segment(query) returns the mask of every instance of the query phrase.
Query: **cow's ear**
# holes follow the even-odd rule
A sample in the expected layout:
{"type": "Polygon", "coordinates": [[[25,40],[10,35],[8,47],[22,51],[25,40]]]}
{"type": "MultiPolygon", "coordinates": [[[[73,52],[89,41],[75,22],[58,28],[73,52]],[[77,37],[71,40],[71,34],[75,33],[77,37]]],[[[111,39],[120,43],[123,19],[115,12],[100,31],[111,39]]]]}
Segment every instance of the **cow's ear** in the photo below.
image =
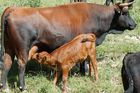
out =
{"type": "Polygon", "coordinates": [[[115,13],[120,14],[121,14],[121,10],[117,8],[115,8],[115,13]]]}
{"type": "Polygon", "coordinates": [[[115,9],[114,9],[116,14],[121,14],[121,9],[116,7],[115,9]]]}
{"type": "Polygon", "coordinates": [[[115,13],[120,14],[122,10],[121,11],[121,7],[119,7],[120,3],[121,2],[119,2],[115,4],[115,9],[114,7],[115,13]]]}

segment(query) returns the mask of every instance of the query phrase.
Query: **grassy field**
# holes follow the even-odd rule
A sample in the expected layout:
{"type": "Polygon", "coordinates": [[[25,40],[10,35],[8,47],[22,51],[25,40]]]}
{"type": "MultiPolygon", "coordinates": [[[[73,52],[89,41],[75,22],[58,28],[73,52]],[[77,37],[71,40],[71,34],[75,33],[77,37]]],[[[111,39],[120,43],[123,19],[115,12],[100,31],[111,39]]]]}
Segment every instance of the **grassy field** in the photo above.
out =
{"type": "MultiPolygon", "coordinates": [[[[69,93],[123,93],[123,88],[121,78],[121,72],[122,60],[124,56],[127,52],[133,52],[140,51],[140,6],[140,1],[138,0],[134,4],[134,8],[130,10],[130,13],[137,23],[137,26],[135,30],[131,31],[127,31],[127,30],[122,34],[112,35],[114,34],[109,34],[106,38],[102,45],[98,46],[97,49],[97,56],[99,75],[99,80],[95,82],[94,83],[88,75],[84,76],[77,75],[71,76],[69,77],[68,81],[68,85],[69,93]]],[[[52,84],[52,80],[53,80],[52,76],[50,76],[50,74],[44,72],[43,67],[39,65],[32,65],[31,68],[35,70],[38,69],[40,70],[36,72],[32,70],[34,72],[29,71],[26,73],[25,80],[27,88],[27,90],[23,92],[26,93],[61,93],[60,87],[62,83],[58,83],[58,86],[55,90],[52,84]]],[[[0,0],[0,14],[1,15],[3,10],[8,6],[14,6],[12,5],[21,6],[31,6],[31,4],[38,6],[52,6],[69,3],[69,0],[37,0],[41,2],[37,3],[32,3],[28,1],[34,1],[32,0],[0,0]]],[[[10,75],[9,80],[16,81],[11,85],[15,85],[15,88],[9,88],[9,90],[5,90],[10,92],[8,93],[18,93],[20,92],[16,85],[17,77],[17,70],[14,66],[10,75]]],[[[88,2],[93,2],[103,4],[103,0],[88,0],[88,2]]],[[[13,65],[16,66],[16,65],[17,64],[13,65]]],[[[28,66],[30,65],[29,63],[28,66]]]]}

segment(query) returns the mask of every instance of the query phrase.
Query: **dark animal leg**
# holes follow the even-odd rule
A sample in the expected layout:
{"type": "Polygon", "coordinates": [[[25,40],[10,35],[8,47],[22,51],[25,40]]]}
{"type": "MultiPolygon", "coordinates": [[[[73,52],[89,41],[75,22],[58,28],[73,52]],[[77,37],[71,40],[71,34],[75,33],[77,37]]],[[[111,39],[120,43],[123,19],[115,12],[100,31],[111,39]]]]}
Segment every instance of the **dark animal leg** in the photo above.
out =
{"type": "Polygon", "coordinates": [[[27,59],[27,55],[28,55],[25,51],[23,55],[24,56],[19,56],[18,58],[18,62],[19,76],[19,88],[21,91],[25,90],[25,79],[24,81],[25,70],[27,59]]]}
{"type": "Polygon", "coordinates": [[[114,4],[114,0],[111,0],[112,4],[114,4]]]}
{"type": "Polygon", "coordinates": [[[4,53],[3,60],[3,65],[2,69],[3,67],[1,77],[0,89],[1,88],[5,89],[6,88],[6,84],[7,76],[12,64],[12,61],[14,61],[14,56],[15,56],[9,49],[5,51],[7,52],[4,53]]]}
{"type": "Polygon", "coordinates": [[[106,0],[104,4],[104,5],[109,6],[111,1],[113,0],[106,0]]]}
{"type": "Polygon", "coordinates": [[[88,70],[87,63],[87,61],[83,61],[85,62],[80,63],[80,71],[81,75],[85,76],[85,74],[88,70]]]}

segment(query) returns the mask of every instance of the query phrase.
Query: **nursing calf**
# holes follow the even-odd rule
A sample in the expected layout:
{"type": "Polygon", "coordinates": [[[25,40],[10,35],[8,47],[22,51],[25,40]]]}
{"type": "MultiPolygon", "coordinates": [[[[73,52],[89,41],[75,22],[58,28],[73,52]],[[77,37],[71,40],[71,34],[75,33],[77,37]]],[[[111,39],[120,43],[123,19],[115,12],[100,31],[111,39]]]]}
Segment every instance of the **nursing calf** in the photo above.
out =
{"type": "Polygon", "coordinates": [[[56,85],[57,79],[61,70],[62,74],[62,78],[63,84],[62,89],[63,93],[67,92],[66,91],[66,86],[68,75],[69,70],[71,70],[71,68],[77,63],[85,61],[83,60],[88,60],[89,64],[89,74],[91,77],[91,73],[92,69],[91,66],[93,67],[94,73],[94,77],[96,81],[98,79],[98,75],[96,59],[95,42],[95,38],[94,34],[82,34],[80,35],[79,35],[69,42],[63,45],[55,50],[51,53],[50,54],[46,52],[35,53],[34,55],[32,52],[32,48],[33,50],[35,46],[34,46],[31,48],[29,56],[33,59],[39,62],[39,63],[48,65],[52,67],[56,70],[56,72],[54,80],[54,84],[56,85]]]}
{"type": "Polygon", "coordinates": [[[124,93],[140,93],[140,58],[139,60],[140,56],[140,52],[136,52],[138,53],[130,53],[125,56],[123,60],[122,73],[122,78],[124,89],[124,93]]]}

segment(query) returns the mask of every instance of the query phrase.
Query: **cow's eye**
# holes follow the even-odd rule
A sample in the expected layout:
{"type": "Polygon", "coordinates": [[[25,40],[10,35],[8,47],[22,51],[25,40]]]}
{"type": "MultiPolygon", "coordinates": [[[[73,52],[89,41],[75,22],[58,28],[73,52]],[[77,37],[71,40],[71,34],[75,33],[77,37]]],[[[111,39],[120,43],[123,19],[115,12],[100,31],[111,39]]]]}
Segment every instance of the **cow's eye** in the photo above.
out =
{"type": "Polygon", "coordinates": [[[129,12],[122,12],[122,15],[129,15],[129,12]]]}

